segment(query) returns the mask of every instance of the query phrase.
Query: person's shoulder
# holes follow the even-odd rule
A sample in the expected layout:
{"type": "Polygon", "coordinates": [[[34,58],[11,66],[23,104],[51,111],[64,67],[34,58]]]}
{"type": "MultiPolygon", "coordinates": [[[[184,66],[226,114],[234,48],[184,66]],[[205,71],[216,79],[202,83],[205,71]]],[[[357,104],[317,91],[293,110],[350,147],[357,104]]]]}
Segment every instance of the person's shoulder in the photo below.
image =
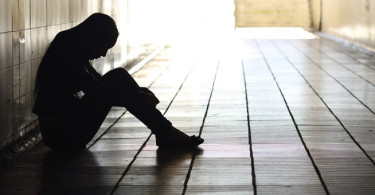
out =
{"type": "Polygon", "coordinates": [[[65,42],[66,44],[66,40],[69,39],[69,35],[67,34],[70,34],[66,31],[59,31],[61,32],[57,33],[53,41],[54,42],[59,42],[63,43],[65,42]]]}
{"type": "Polygon", "coordinates": [[[55,38],[52,41],[50,45],[50,48],[55,48],[53,49],[57,51],[64,50],[66,52],[68,52],[70,49],[71,45],[72,37],[68,30],[64,30],[66,31],[62,31],[56,34],[55,38]]]}

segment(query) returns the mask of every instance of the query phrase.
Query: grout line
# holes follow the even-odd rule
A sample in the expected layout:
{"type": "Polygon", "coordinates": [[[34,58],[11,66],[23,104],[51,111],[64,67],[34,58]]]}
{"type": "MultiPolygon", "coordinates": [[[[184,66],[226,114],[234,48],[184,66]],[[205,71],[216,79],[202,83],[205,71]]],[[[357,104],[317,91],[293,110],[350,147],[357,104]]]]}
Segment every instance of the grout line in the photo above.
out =
{"type": "MultiPolygon", "coordinates": [[[[201,127],[200,126],[199,137],[200,137],[202,133],[205,122],[207,116],[210,103],[214,89],[215,83],[216,83],[216,79],[219,67],[220,61],[218,61],[215,73],[214,80],[212,86],[205,113],[203,119],[201,127]]],[[[182,194],[183,195],[186,193],[188,181],[189,181],[191,173],[195,160],[197,151],[197,147],[196,147],[193,154],[192,158],[187,175],[186,176],[185,183],[184,181],[184,186],[182,194]]]]}
{"type": "Polygon", "coordinates": [[[297,132],[300,138],[301,143],[302,143],[315,170],[324,189],[327,195],[329,195],[330,194],[326,185],[323,179],[320,171],[311,154],[310,151],[307,146],[300,131],[293,115],[287,102],[283,92],[282,91],[272,70],[266,58],[265,57],[263,52],[259,46],[258,40],[257,42],[256,40],[256,44],[259,50],[262,54],[263,58],[266,63],[269,70],[275,82],[282,97],[286,107],[291,117],[297,132]]]}
{"type": "Polygon", "coordinates": [[[243,58],[242,61],[242,70],[244,83],[245,91],[246,104],[247,116],[248,134],[249,138],[250,154],[251,161],[252,175],[252,182],[254,193],[254,195],[257,195],[256,175],[255,172],[255,163],[253,151],[253,147],[252,140],[250,122],[249,105],[247,89],[246,78],[245,72],[243,58]]]}
{"type": "MultiPolygon", "coordinates": [[[[288,57],[284,55],[285,57],[293,67],[300,75],[305,81],[317,96],[327,108],[340,124],[352,140],[360,149],[371,162],[375,167],[375,162],[362,146],[360,145],[349,131],[341,121],[334,113],[328,105],[318,93],[313,87],[303,74],[301,73],[289,59],[288,57]]],[[[276,47],[278,48],[277,45],[276,47]]],[[[346,89],[345,86],[344,88],[346,89]]],[[[360,102],[362,103],[361,100],[360,102]]]]}

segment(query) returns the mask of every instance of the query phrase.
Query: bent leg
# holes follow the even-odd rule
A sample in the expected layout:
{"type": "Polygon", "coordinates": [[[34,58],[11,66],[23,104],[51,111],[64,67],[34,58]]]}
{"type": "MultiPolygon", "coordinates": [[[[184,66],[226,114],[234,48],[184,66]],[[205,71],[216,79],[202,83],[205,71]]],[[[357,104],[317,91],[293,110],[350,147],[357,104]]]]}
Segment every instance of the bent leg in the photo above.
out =
{"type": "Polygon", "coordinates": [[[119,106],[124,107],[131,113],[147,126],[153,133],[157,133],[166,129],[170,129],[172,125],[171,122],[166,119],[159,110],[152,106],[149,106],[142,97],[141,88],[126,70],[122,68],[118,68],[110,71],[102,77],[100,84],[100,91],[104,91],[108,102],[113,106],[119,106]]]}
{"type": "MultiPolygon", "coordinates": [[[[119,68],[111,71],[104,75],[101,84],[102,91],[105,91],[106,96],[113,106],[123,106],[141,121],[156,135],[157,145],[164,147],[194,147],[202,143],[205,140],[194,136],[190,137],[184,133],[172,126],[171,122],[166,119],[159,110],[143,98],[142,90],[133,78],[129,75],[127,71],[121,68],[119,68]]],[[[157,98],[155,97],[157,102],[158,102],[157,98]]]]}
{"type": "MultiPolygon", "coordinates": [[[[143,93],[142,90],[136,82],[125,69],[118,68],[110,71],[102,77],[98,89],[92,93],[87,95],[86,98],[88,100],[92,99],[93,101],[87,105],[92,105],[96,108],[95,102],[99,102],[100,105],[107,105],[109,109],[112,106],[120,106],[124,107],[142,122],[156,135],[157,141],[157,145],[170,147],[171,146],[180,146],[187,147],[196,146],[202,143],[204,140],[194,136],[190,137],[179,130],[173,127],[170,121],[168,121],[156,107],[148,102],[143,93]]],[[[103,120],[97,120],[100,121],[98,128],[91,128],[97,130],[107,114],[103,115],[103,120]]],[[[95,113],[95,112],[88,107],[84,110],[88,110],[95,113]]],[[[89,124],[90,117],[86,118],[89,124]]],[[[88,112],[86,116],[91,116],[88,112]]]]}

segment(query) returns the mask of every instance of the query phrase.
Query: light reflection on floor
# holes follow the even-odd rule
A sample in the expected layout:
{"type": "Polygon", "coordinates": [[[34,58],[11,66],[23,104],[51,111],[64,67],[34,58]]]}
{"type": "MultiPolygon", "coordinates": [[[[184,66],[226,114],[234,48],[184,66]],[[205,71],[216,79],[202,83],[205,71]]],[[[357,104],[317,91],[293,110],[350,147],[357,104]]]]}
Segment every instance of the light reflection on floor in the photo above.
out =
{"type": "Polygon", "coordinates": [[[312,33],[305,30],[305,29],[298,27],[256,27],[250,28],[252,27],[248,28],[237,28],[236,31],[236,35],[244,39],[316,39],[320,37],[318,37],[312,33]]]}

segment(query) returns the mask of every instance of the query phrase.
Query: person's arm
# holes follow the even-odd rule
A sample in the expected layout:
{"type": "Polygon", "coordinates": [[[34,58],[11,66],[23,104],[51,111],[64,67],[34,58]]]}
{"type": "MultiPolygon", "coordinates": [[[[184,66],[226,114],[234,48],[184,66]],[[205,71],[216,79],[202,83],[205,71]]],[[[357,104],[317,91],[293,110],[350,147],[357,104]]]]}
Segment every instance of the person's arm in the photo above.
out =
{"type": "Polygon", "coordinates": [[[69,71],[69,75],[71,75],[72,81],[70,82],[71,86],[71,88],[75,88],[75,93],[82,91],[85,94],[89,93],[97,88],[99,84],[99,80],[101,79],[101,75],[90,65],[88,61],[82,61],[77,59],[73,59],[74,61],[69,64],[70,68],[69,71]]]}

